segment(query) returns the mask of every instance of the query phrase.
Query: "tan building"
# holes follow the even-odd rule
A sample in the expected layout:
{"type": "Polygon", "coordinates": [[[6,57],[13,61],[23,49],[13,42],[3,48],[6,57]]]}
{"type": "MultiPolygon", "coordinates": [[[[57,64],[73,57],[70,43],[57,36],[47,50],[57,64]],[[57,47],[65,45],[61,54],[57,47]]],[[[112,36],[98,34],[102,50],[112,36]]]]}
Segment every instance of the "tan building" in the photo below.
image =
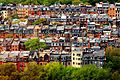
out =
{"type": "Polygon", "coordinates": [[[34,28],[34,36],[36,37],[40,36],[39,35],[40,28],[39,25],[36,25],[34,28]]]}
{"type": "Polygon", "coordinates": [[[21,6],[23,7],[18,7],[17,10],[18,17],[22,18],[26,18],[24,17],[28,16],[28,10],[29,12],[28,6],[21,6]]]}
{"type": "Polygon", "coordinates": [[[81,67],[82,65],[82,53],[83,51],[78,47],[73,47],[72,50],[71,59],[72,57],[71,61],[72,59],[72,66],[75,67],[81,67]]]}
{"type": "Polygon", "coordinates": [[[119,19],[120,15],[120,3],[115,3],[116,9],[116,18],[119,19]]]}
{"type": "Polygon", "coordinates": [[[8,11],[7,10],[3,10],[1,11],[2,15],[3,20],[4,19],[8,18],[8,11]]]}

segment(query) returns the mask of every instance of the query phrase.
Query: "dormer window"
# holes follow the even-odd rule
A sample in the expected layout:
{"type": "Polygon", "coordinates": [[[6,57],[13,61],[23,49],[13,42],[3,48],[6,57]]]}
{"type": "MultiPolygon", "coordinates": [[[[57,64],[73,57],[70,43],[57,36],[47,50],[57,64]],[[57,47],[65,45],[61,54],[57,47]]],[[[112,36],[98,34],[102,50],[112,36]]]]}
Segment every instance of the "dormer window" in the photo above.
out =
{"type": "Polygon", "coordinates": [[[50,10],[54,11],[53,10],[52,7],[50,10]]]}
{"type": "Polygon", "coordinates": [[[79,11],[79,9],[76,10],[79,11]]]}
{"type": "Polygon", "coordinates": [[[65,10],[68,11],[68,9],[65,10]]]}

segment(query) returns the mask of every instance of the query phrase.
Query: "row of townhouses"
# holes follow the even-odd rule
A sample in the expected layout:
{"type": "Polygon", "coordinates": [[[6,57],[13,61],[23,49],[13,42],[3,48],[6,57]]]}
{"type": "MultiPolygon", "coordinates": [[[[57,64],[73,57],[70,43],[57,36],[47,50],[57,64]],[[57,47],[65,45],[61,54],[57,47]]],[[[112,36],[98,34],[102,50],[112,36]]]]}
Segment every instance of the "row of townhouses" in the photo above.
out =
{"type": "Polygon", "coordinates": [[[5,64],[3,63],[11,62],[15,64],[17,66],[18,70],[23,70],[26,65],[31,61],[35,61],[39,64],[43,65],[48,63],[51,62],[59,62],[64,65],[67,66],[80,67],[87,64],[94,64],[101,68],[105,63],[106,59],[105,54],[105,48],[111,46],[116,47],[120,47],[120,3],[111,4],[107,3],[105,3],[99,2],[101,3],[96,3],[96,6],[86,5],[81,4],[77,6],[75,5],[53,5],[49,6],[39,5],[15,5],[11,4],[5,5],[0,5],[0,64],[5,64]],[[24,43],[30,39],[34,39],[32,38],[39,38],[40,43],[41,42],[45,42],[50,49],[46,49],[46,50],[41,49],[34,51],[28,51],[25,46],[24,43]],[[45,21],[41,23],[35,24],[33,23],[40,19],[44,19],[45,21]]]}

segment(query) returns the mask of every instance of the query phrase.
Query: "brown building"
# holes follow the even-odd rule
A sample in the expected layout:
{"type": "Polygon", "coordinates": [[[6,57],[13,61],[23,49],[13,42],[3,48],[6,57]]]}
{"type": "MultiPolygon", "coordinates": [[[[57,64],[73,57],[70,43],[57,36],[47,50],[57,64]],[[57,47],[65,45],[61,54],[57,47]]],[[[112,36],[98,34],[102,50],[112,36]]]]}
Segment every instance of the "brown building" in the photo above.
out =
{"type": "Polygon", "coordinates": [[[36,25],[34,28],[34,36],[36,37],[40,36],[39,35],[40,28],[39,25],[36,25]]]}
{"type": "Polygon", "coordinates": [[[18,41],[13,41],[13,43],[11,45],[11,50],[14,51],[19,51],[20,47],[19,49],[20,45],[20,42],[18,41]]]}
{"type": "Polygon", "coordinates": [[[50,60],[50,51],[48,50],[42,50],[38,52],[39,54],[39,59],[38,64],[42,65],[46,65],[50,60]]]}
{"type": "Polygon", "coordinates": [[[108,13],[109,17],[114,18],[112,17],[116,17],[116,8],[114,4],[110,4],[110,6],[108,10],[108,13]]]}
{"type": "Polygon", "coordinates": [[[11,38],[5,38],[2,43],[2,46],[4,50],[9,51],[11,50],[11,45],[13,41],[13,39],[11,38]]]}
{"type": "Polygon", "coordinates": [[[28,7],[24,6],[17,8],[17,11],[18,17],[23,18],[27,16],[28,16],[28,7]]]}

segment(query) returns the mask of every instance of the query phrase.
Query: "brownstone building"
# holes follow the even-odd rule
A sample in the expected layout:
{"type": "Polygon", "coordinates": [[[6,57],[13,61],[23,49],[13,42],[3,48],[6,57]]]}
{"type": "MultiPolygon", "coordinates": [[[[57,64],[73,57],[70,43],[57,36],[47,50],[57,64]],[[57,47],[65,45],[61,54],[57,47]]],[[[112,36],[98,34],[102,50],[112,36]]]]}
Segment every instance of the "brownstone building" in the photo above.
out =
{"type": "Polygon", "coordinates": [[[116,17],[116,8],[114,4],[110,4],[110,6],[108,10],[108,13],[109,17],[114,18],[112,17],[116,17]]]}
{"type": "Polygon", "coordinates": [[[20,42],[18,41],[13,41],[13,43],[11,45],[11,50],[14,51],[19,51],[20,47],[19,49],[20,45],[20,42]]]}

